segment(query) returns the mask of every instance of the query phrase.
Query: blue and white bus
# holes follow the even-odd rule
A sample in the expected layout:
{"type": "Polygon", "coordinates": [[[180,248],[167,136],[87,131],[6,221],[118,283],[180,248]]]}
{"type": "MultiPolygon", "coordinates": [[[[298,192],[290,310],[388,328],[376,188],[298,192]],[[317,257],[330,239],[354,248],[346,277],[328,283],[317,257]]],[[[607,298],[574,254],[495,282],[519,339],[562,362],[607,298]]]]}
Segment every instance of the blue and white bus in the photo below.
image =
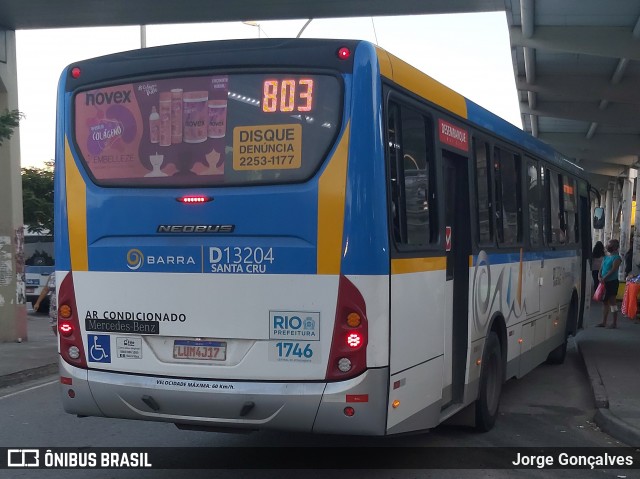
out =
{"type": "Polygon", "coordinates": [[[62,394],[65,411],[73,414],[170,422],[181,428],[241,430],[273,429],[346,434],[387,435],[429,429],[463,410],[473,411],[478,430],[490,430],[496,419],[503,382],[525,374],[544,361],[561,362],[585,307],[590,231],[588,185],[579,168],[545,145],[371,43],[348,40],[264,39],[181,44],[115,54],[72,64],[63,71],[58,90],[55,227],[62,394]]]}

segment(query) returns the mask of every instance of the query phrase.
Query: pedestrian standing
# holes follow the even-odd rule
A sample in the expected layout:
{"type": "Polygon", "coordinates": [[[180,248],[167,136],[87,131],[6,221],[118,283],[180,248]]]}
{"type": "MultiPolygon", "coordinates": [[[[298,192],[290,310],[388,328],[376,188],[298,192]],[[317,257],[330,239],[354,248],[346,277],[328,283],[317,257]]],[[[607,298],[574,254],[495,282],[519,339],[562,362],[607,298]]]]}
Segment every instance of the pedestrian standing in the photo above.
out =
{"type": "Polygon", "coordinates": [[[602,263],[605,253],[604,245],[601,241],[597,241],[593,249],[592,254],[591,265],[593,281],[593,288],[594,293],[599,283],[598,277],[602,263]]]}
{"type": "Polygon", "coordinates": [[[605,285],[605,295],[603,301],[603,321],[596,327],[606,327],[609,311],[612,313],[613,320],[612,325],[608,327],[614,330],[617,326],[617,315],[618,309],[616,301],[619,284],[618,277],[618,270],[622,262],[622,258],[619,254],[619,241],[616,239],[612,239],[607,242],[607,256],[604,257],[599,275],[599,281],[605,285]]]}
{"type": "Polygon", "coordinates": [[[50,292],[49,313],[49,322],[52,328],[54,335],[57,335],[57,301],[56,292],[55,271],[49,275],[49,276],[47,281],[34,305],[34,310],[38,311],[41,303],[50,292]]]}

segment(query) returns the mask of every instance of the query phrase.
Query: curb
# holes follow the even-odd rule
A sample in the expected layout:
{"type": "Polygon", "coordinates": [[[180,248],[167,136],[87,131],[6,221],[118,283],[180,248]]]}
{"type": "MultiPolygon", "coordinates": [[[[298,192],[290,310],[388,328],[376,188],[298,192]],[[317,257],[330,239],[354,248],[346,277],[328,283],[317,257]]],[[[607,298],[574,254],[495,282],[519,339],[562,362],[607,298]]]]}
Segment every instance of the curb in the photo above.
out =
{"type": "Polygon", "coordinates": [[[608,409],[598,408],[593,419],[600,429],[628,445],[629,446],[636,447],[640,446],[640,432],[634,427],[630,425],[616,416],[608,409]]]}
{"type": "Polygon", "coordinates": [[[583,360],[587,372],[594,396],[596,411],[593,419],[597,426],[604,432],[632,447],[636,447],[640,446],[640,431],[615,415],[609,409],[609,399],[595,361],[584,354],[579,341],[576,341],[577,348],[580,355],[583,360]]]}
{"type": "Polygon", "coordinates": [[[608,396],[600,375],[595,361],[584,354],[579,341],[576,341],[577,348],[580,355],[583,360],[590,382],[594,397],[595,405],[598,410],[604,409],[608,410],[609,406],[609,401],[608,396]]]}
{"type": "Polygon", "coordinates": [[[29,380],[37,379],[58,373],[58,363],[52,363],[45,365],[5,375],[0,377],[0,389],[16,385],[29,380]]]}

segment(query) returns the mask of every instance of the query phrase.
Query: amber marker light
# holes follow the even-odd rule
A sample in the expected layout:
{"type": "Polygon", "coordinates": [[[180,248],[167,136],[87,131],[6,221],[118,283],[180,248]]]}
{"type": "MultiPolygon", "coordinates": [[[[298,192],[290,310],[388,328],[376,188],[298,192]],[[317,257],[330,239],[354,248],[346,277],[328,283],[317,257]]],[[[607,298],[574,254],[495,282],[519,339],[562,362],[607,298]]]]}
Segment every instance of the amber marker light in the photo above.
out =
{"type": "Polygon", "coordinates": [[[351,312],[347,317],[347,325],[352,328],[355,328],[361,325],[361,318],[359,314],[354,312],[351,312]]]}
{"type": "Polygon", "coordinates": [[[392,406],[395,410],[396,409],[400,406],[400,401],[396,399],[392,402],[392,406]]]}
{"type": "Polygon", "coordinates": [[[67,319],[71,317],[72,313],[71,307],[66,304],[62,304],[59,308],[58,312],[59,316],[65,319],[67,319]]]}

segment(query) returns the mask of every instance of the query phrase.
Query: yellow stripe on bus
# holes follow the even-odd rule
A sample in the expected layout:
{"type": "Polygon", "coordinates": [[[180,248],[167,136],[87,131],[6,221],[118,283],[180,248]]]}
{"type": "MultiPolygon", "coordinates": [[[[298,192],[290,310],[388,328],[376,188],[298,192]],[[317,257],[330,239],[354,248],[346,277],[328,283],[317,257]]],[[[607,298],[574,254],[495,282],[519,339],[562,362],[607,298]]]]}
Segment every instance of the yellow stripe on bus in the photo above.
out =
{"type": "Polygon", "coordinates": [[[68,140],[65,139],[65,161],[66,183],[67,207],[67,214],[69,241],[71,264],[71,269],[77,271],[88,271],[88,264],[87,226],[86,211],[86,186],[82,177],[76,165],[69,146],[68,140]]]}
{"type": "Polygon", "coordinates": [[[440,83],[422,72],[382,49],[376,48],[381,75],[390,79],[401,86],[422,97],[458,115],[463,118],[467,119],[467,110],[466,101],[463,96],[440,83]]]}
{"type": "Polygon", "coordinates": [[[317,257],[317,274],[328,274],[335,275],[340,274],[340,270],[342,254],[347,166],[348,150],[350,131],[350,125],[347,124],[341,139],[328,165],[319,180],[318,203],[318,234],[317,257]]]}
{"type": "Polygon", "coordinates": [[[405,274],[418,272],[437,271],[446,269],[446,257],[431,257],[427,258],[394,259],[391,262],[391,274],[405,274]]]}
{"type": "MultiPolygon", "coordinates": [[[[394,259],[391,263],[391,274],[403,274],[419,272],[436,271],[446,269],[446,257],[433,257],[429,258],[394,259]]],[[[473,257],[469,255],[469,262],[468,262],[470,269],[473,265],[473,257]]]]}

